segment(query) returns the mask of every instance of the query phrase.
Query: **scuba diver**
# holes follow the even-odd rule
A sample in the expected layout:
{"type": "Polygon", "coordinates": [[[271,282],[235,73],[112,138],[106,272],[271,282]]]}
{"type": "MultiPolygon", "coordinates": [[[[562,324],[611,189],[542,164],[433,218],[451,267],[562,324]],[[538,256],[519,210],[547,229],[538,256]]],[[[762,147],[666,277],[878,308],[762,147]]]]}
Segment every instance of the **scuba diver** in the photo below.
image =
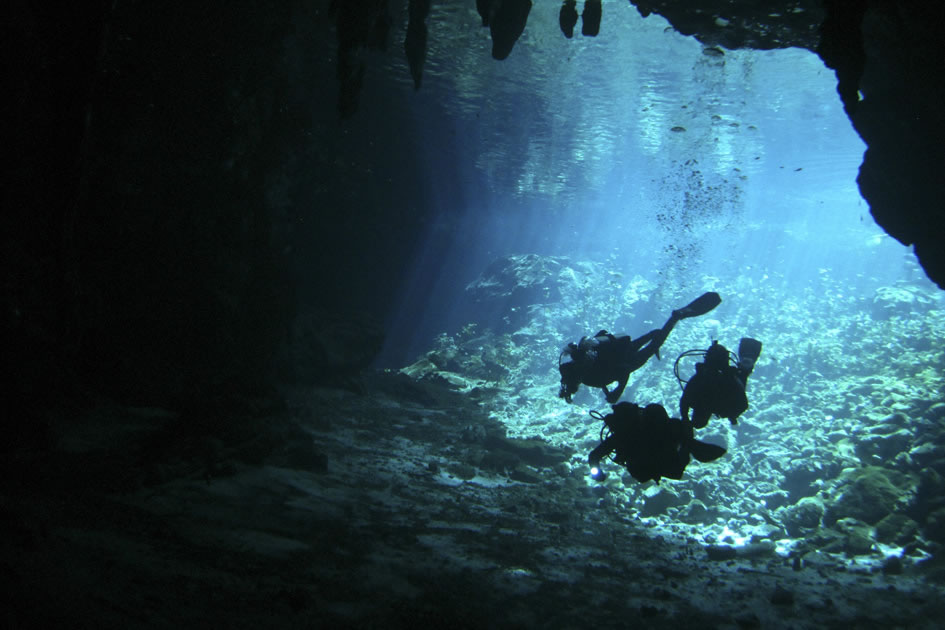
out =
{"type": "Polygon", "coordinates": [[[659,482],[662,477],[680,480],[692,456],[704,464],[713,461],[725,454],[726,450],[719,446],[695,440],[691,423],[675,418],[670,418],[662,405],[650,404],[642,408],[634,403],[622,402],[612,406],[613,412],[605,416],[595,411],[590,415],[604,421],[605,425],[601,430],[601,444],[590,453],[588,459],[591,469],[591,476],[598,481],[603,481],[607,475],[600,468],[601,459],[609,456],[616,463],[624,467],[640,483],[652,480],[659,482]]]}
{"type": "Polygon", "coordinates": [[[762,349],[762,342],[746,337],[740,340],[737,359],[723,346],[716,341],[704,352],[691,350],[679,356],[674,367],[677,378],[683,383],[678,374],[679,359],[694,354],[704,354],[704,360],[695,366],[696,372],[685,384],[680,402],[681,417],[685,420],[690,420],[690,409],[692,413],[691,421],[694,428],[704,428],[712,414],[728,419],[732,425],[737,425],[737,419],[749,406],[745,391],[748,377],[751,373],[762,349]]]}
{"type": "Polygon", "coordinates": [[[612,404],[617,402],[626,386],[630,373],[642,367],[651,356],[656,355],[658,359],[660,348],[675,325],[679,320],[706,314],[721,302],[720,296],[713,292],[707,292],[683,308],[674,311],[662,328],[650,331],[636,340],[625,334],[615,335],[602,330],[593,337],[583,337],[578,344],[569,343],[559,356],[559,369],[561,376],[559,396],[570,403],[580,384],[601,388],[607,401],[612,404]],[[606,386],[617,381],[617,386],[609,391],[606,386]]]}

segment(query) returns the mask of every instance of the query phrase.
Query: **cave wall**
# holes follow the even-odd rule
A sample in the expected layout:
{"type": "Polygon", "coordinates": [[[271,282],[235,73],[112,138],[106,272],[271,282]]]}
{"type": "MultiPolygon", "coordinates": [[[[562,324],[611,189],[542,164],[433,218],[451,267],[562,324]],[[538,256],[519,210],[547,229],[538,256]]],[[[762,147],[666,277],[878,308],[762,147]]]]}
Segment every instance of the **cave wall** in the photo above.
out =
{"type": "MultiPolygon", "coordinates": [[[[308,191],[283,182],[306,181],[304,170],[324,171],[325,157],[308,151],[318,100],[290,83],[291,63],[284,46],[297,34],[296,20],[327,32],[322,3],[282,3],[277,7],[246,3],[226,9],[184,2],[157,5],[99,2],[52,8],[17,0],[8,14],[11,48],[19,52],[14,67],[15,112],[6,136],[14,138],[17,168],[6,173],[3,249],[3,306],[4,374],[27,406],[56,395],[56,383],[71,381],[136,404],[180,406],[199,398],[255,394],[270,386],[295,310],[292,204],[308,191]]],[[[319,57],[314,47],[324,38],[308,37],[313,46],[298,53],[319,57]]],[[[308,205],[305,212],[316,217],[319,209],[308,205]]]]}
{"type": "Polygon", "coordinates": [[[861,25],[864,59],[862,78],[858,87],[863,99],[852,109],[851,120],[868,147],[857,181],[877,223],[892,236],[906,245],[914,245],[916,255],[929,277],[941,288],[945,288],[945,179],[942,174],[945,157],[945,56],[941,48],[945,29],[945,4],[937,2],[873,2],[867,2],[861,25]]]}
{"type": "Polygon", "coordinates": [[[185,397],[221,387],[252,387],[258,373],[266,373],[291,297],[279,270],[284,266],[272,244],[276,214],[266,194],[267,179],[294,147],[292,115],[281,109],[289,90],[273,56],[261,54],[269,42],[285,38],[290,16],[284,6],[262,14],[236,9],[220,12],[202,4],[175,3],[178,6],[118,4],[108,15],[109,29],[95,77],[79,203],[63,245],[70,251],[75,324],[82,334],[77,351],[81,369],[101,385],[135,398],[185,397]]]}
{"type": "MultiPolygon", "coordinates": [[[[76,382],[142,404],[180,405],[191,399],[263,390],[274,382],[302,309],[308,331],[318,327],[319,308],[334,322],[348,309],[381,317],[394,301],[397,283],[425,217],[423,199],[409,197],[424,177],[405,160],[378,181],[393,182],[372,191],[360,184],[372,176],[371,154],[341,160],[349,134],[378,121],[337,117],[339,94],[351,104],[351,76],[338,77],[336,19],[329,2],[243,3],[223,10],[180,1],[153,6],[102,1],[56,8],[15,0],[5,8],[6,73],[13,87],[2,121],[6,155],[1,238],[3,377],[24,400],[39,401],[66,382],[76,382]]],[[[877,222],[904,244],[912,244],[931,279],[945,287],[942,158],[943,137],[941,36],[945,6],[939,3],[804,1],[790,10],[763,10],[756,2],[703,0],[700,4],[639,1],[639,11],[660,13],[679,29],[713,45],[759,47],[801,46],[817,50],[838,75],[838,89],[856,128],[869,146],[858,182],[877,222]]],[[[364,16],[375,24],[387,3],[366,0],[364,16]]],[[[376,136],[397,136],[397,129],[369,129],[376,136]]],[[[364,64],[353,66],[359,88],[364,64]]]]}

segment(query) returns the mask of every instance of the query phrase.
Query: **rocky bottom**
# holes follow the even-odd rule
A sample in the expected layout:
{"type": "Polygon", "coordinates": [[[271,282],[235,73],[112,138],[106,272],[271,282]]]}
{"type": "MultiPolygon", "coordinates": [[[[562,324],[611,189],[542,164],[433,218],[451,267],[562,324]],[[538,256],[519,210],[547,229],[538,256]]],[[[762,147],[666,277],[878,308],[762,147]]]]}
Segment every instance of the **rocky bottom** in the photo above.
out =
{"type": "Polygon", "coordinates": [[[0,505],[0,565],[6,585],[2,613],[5,627],[228,627],[378,627],[528,628],[685,627],[717,628],[936,627],[945,615],[944,587],[932,560],[881,561],[817,551],[792,556],[791,541],[758,538],[708,544],[699,523],[683,525],[663,517],[641,518],[587,478],[577,462],[583,456],[534,440],[513,439],[468,396],[393,373],[368,377],[362,393],[324,389],[287,391],[285,403],[245,402],[237,408],[185,415],[100,403],[89,410],[52,419],[43,444],[4,453],[0,505]]]}

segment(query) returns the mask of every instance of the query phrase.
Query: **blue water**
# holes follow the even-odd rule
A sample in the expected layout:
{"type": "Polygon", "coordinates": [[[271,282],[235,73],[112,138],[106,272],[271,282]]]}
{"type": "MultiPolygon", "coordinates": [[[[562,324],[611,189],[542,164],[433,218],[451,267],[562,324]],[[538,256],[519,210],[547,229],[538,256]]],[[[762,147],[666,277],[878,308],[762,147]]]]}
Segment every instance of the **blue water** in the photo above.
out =
{"type": "MultiPolygon", "coordinates": [[[[557,31],[557,5],[542,2],[533,7],[527,30],[508,59],[497,63],[488,56],[488,31],[464,28],[438,39],[452,24],[460,26],[477,16],[458,13],[431,14],[431,46],[423,89],[411,97],[416,130],[409,147],[430,173],[422,194],[433,214],[404,286],[399,314],[393,319],[380,365],[400,367],[427,350],[436,334],[456,331],[469,322],[466,288],[496,257],[526,253],[606,262],[608,269],[628,278],[639,276],[651,284],[651,301],[668,307],[712,285],[743,320],[750,317],[752,299],[780,300],[810,292],[833,300],[823,281],[839,284],[852,300],[871,300],[877,288],[903,281],[934,297],[938,293],[917,268],[910,252],[876,227],[854,183],[864,148],[835,95],[836,78],[812,52],[799,49],[772,51],[726,51],[724,56],[706,55],[700,42],[677,34],[658,15],[644,19],[630,6],[606,4],[602,37],[567,40],[557,31]],[[770,289],[763,297],[744,294],[748,285],[770,289]]],[[[392,59],[384,71],[408,84],[400,61],[392,59]]],[[[633,319],[632,312],[593,325],[612,329],[633,319]]]]}

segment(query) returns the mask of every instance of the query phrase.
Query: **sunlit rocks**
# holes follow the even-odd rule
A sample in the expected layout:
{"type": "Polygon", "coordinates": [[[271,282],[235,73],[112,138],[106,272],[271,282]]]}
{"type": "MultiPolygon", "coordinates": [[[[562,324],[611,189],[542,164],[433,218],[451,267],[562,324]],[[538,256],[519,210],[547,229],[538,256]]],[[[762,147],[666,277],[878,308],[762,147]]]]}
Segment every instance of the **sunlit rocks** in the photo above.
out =
{"type": "Polygon", "coordinates": [[[652,491],[647,492],[641,513],[643,516],[652,516],[665,513],[669,508],[683,506],[688,504],[692,499],[691,493],[684,491],[680,491],[672,487],[652,486],[652,491]]]}
{"type": "MultiPolygon", "coordinates": [[[[629,520],[642,516],[656,528],[752,536],[772,527],[801,548],[877,557],[877,543],[903,546],[906,564],[922,557],[928,537],[938,535],[945,511],[945,485],[935,469],[945,470],[945,404],[938,399],[942,378],[937,370],[938,342],[943,315],[936,303],[914,302],[919,316],[871,318],[871,294],[851,309],[848,304],[786,296],[745,280],[734,281],[730,303],[749,316],[753,329],[773,340],[772,352],[760,362],[749,390],[751,408],[735,428],[715,422],[699,436],[720,438],[730,451],[712,466],[689,466],[685,480],[643,485],[626,475],[611,475],[604,484],[587,486],[586,453],[598,444],[601,425],[586,410],[602,408],[600,397],[578,395],[570,407],[555,397],[559,377],[556,360],[562,345],[603,328],[639,336],[658,323],[679,300],[631,266],[620,267],[595,259],[535,256],[507,256],[494,262],[469,287],[469,326],[437,337],[430,352],[407,370],[424,381],[448,382],[465,376],[470,399],[504,423],[512,437],[540,436],[550,444],[576,448],[577,454],[553,465],[537,465],[576,490],[588,488],[589,500],[625,510],[629,520]],[[878,528],[873,536],[856,523],[878,528]],[[919,493],[912,489],[917,478],[923,478],[919,493]]],[[[730,316],[676,327],[661,359],[634,374],[625,399],[655,401],[674,409],[680,392],[671,365],[678,353],[739,334],[730,316]]],[[[502,469],[529,484],[535,479],[509,462],[502,469]]],[[[681,364],[681,374],[690,375],[693,365],[681,364]]],[[[831,291],[848,290],[838,281],[831,291]]]]}
{"type": "Polygon", "coordinates": [[[871,428],[855,445],[856,454],[864,464],[879,465],[892,463],[900,453],[907,451],[914,439],[913,433],[906,429],[902,429],[886,425],[871,428]]]}
{"type": "Polygon", "coordinates": [[[869,466],[864,468],[847,470],[825,493],[826,510],[824,516],[824,523],[830,525],[844,518],[855,518],[871,525],[875,524],[891,513],[906,507],[913,494],[914,481],[908,475],[876,466],[869,466]]]}
{"type": "Polygon", "coordinates": [[[780,488],[788,492],[791,502],[794,503],[805,497],[810,497],[817,493],[824,478],[830,476],[818,461],[804,458],[792,461],[784,470],[784,478],[780,488]]]}
{"type": "Polygon", "coordinates": [[[929,304],[931,300],[908,287],[888,286],[877,289],[872,301],[872,314],[874,318],[883,319],[896,315],[901,316],[909,316],[914,312],[918,304],[929,304]]]}
{"type": "Polygon", "coordinates": [[[792,506],[787,507],[778,511],[779,518],[786,531],[792,536],[798,537],[819,527],[824,513],[824,507],[822,502],[819,498],[811,497],[805,497],[792,506]]]}
{"type": "Polygon", "coordinates": [[[486,268],[478,278],[467,286],[466,290],[476,301],[509,300],[509,306],[527,306],[532,304],[557,301],[560,297],[558,275],[565,259],[561,257],[550,257],[533,254],[505,256],[497,259],[486,268]]]}

